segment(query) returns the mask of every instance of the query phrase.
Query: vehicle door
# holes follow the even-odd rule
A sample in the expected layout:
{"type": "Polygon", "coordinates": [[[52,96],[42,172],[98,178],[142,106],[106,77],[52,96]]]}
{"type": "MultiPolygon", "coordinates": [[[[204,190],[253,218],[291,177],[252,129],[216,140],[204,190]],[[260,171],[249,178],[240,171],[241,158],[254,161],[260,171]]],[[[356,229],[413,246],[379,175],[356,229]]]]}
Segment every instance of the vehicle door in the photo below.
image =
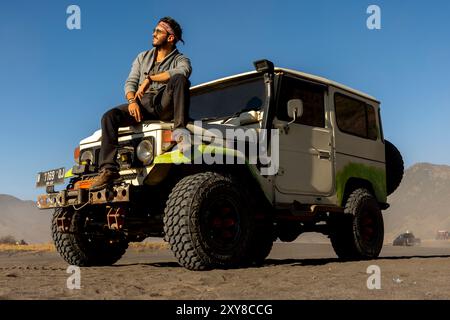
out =
{"type": "Polygon", "coordinates": [[[326,86],[285,75],[281,80],[276,113],[274,120],[274,127],[280,129],[279,144],[279,171],[275,178],[276,198],[285,199],[287,194],[300,195],[330,195],[333,190],[333,175],[332,136],[332,132],[327,124],[326,115],[326,86]],[[288,102],[293,99],[301,99],[303,106],[303,113],[294,121],[288,114],[288,102]]]}

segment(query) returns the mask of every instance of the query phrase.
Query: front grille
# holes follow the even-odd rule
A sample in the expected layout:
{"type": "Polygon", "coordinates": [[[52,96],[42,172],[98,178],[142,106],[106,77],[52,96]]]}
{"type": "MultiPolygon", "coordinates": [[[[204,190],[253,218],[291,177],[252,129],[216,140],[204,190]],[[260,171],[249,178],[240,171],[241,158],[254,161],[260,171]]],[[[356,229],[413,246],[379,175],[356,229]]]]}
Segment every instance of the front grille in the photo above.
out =
{"type": "Polygon", "coordinates": [[[125,147],[119,148],[117,155],[117,161],[119,165],[121,170],[128,169],[136,165],[135,162],[135,153],[134,148],[130,146],[131,147],[125,147]]]}
{"type": "MultiPolygon", "coordinates": [[[[119,147],[117,157],[116,159],[120,167],[120,170],[125,170],[131,168],[139,168],[143,167],[143,163],[137,159],[136,153],[136,149],[138,145],[143,139],[133,139],[131,140],[119,142],[119,147]],[[126,157],[122,157],[120,156],[126,154],[126,157]]],[[[93,162],[92,164],[98,168],[100,160],[100,146],[96,146],[98,147],[89,148],[85,150],[91,150],[94,156],[93,162]]],[[[154,146],[154,138],[151,138],[153,143],[154,146]]]]}

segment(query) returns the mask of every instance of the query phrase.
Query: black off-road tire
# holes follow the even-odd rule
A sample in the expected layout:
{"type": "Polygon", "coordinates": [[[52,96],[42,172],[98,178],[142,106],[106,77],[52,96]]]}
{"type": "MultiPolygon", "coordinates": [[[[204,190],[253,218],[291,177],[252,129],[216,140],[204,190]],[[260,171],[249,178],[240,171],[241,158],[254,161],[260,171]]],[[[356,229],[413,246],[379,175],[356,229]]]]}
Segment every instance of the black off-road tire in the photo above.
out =
{"type": "Polygon", "coordinates": [[[389,141],[385,140],[385,147],[386,169],[386,179],[387,195],[391,194],[397,189],[401,182],[403,177],[404,171],[404,163],[401,154],[397,148],[389,141]]]}
{"type": "Polygon", "coordinates": [[[255,231],[254,215],[244,188],[240,187],[233,178],[214,172],[204,172],[185,177],[177,183],[169,196],[165,210],[164,223],[165,238],[169,243],[171,249],[180,264],[184,267],[191,270],[203,270],[215,268],[232,268],[240,266],[246,262],[246,258],[253,247],[254,240],[256,236],[255,231]],[[227,239],[231,235],[231,240],[227,239]]]}
{"type": "Polygon", "coordinates": [[[384,227],[382,214],[378,203],[373,195],[367,189],[361,188],[353,191],[347,199],[344,214],[337,214],[330,216],[330,239],[335,252],[339,258],[346,260],[364,260],[377,258],[382,249],[384,238],[384,227]]]}
{"type": "Polygon", "coordinates": [[[125,252],[128,246],[128,242],[123,239],[112,239],[106,236],[104,238],[91,236],[85,232],[84,228],[87,210],[76,211],[71,208],[63,208],[61,209],[56,209],[53,215],[51,231],[53,240],[57,251],[68,264],[82,267],[95,266],[108,266],[113,264],[119,260],[125,252]],[[61,211],[67,212],[71,217],[71,221],[68,232],[60,232],[57,228],[56,218],[61,211]]]}

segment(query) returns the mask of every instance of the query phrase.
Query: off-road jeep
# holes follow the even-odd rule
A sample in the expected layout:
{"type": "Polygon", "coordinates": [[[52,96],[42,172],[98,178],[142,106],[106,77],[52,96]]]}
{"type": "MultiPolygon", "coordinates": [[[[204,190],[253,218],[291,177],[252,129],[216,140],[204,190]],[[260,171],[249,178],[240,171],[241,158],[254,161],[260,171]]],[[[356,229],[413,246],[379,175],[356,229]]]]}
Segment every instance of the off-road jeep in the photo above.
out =
{"type": "Polygon", "coordinates": [[[199,121],[190,121],[179,143],[174,143],[173,123],[150,121],[131,127],[120,128],[118,159],[121,181],[93,191],[90,187],[98,172],[99,151],[102,135],[100,130],[80,142],[75,153],[76,165],[66,173],[64,168],[39,173],[37,186],[45,186],[47,193],[38,197],[37,204],[40,209],[55,208],[52,223],[52,236],[58,252],[70,264],[81,266],[108,265],[115,263],[124,254],[129,242],[141,241],[148,237],[164,237],[180,264],[191,270],[235,267],[261,264],[268,255],[275,240],[293,241],[303,232],[320,232],[328,236],[338,257],[344,259],[372,259],[378,256],[383,245],[384,229],[381,210],[388,208],[387,196],[397,188],[403,176],[403,161],[397,149],[383,137],[379,104],[375,98],[324,78],[282,68],[274,68],[270,61],[261,60],[254,63],[256,70],[191,87],[190,119],[199,121]],[[55,184],[64,183],[65,179],[70,179],[63,190],[55,192],[55,184]]]}

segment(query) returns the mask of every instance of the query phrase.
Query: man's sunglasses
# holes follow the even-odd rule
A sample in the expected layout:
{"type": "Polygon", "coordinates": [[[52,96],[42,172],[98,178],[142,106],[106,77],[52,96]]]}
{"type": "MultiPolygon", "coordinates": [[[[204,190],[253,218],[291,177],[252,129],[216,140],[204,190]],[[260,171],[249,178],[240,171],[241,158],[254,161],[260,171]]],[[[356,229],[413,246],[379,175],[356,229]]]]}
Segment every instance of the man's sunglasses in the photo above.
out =
{"type": "Polygon", "coordinates": [[[153,30],[153,33],[155,33],[159,35],[168,34],[166,31],[156,28],[153,30]]]}

